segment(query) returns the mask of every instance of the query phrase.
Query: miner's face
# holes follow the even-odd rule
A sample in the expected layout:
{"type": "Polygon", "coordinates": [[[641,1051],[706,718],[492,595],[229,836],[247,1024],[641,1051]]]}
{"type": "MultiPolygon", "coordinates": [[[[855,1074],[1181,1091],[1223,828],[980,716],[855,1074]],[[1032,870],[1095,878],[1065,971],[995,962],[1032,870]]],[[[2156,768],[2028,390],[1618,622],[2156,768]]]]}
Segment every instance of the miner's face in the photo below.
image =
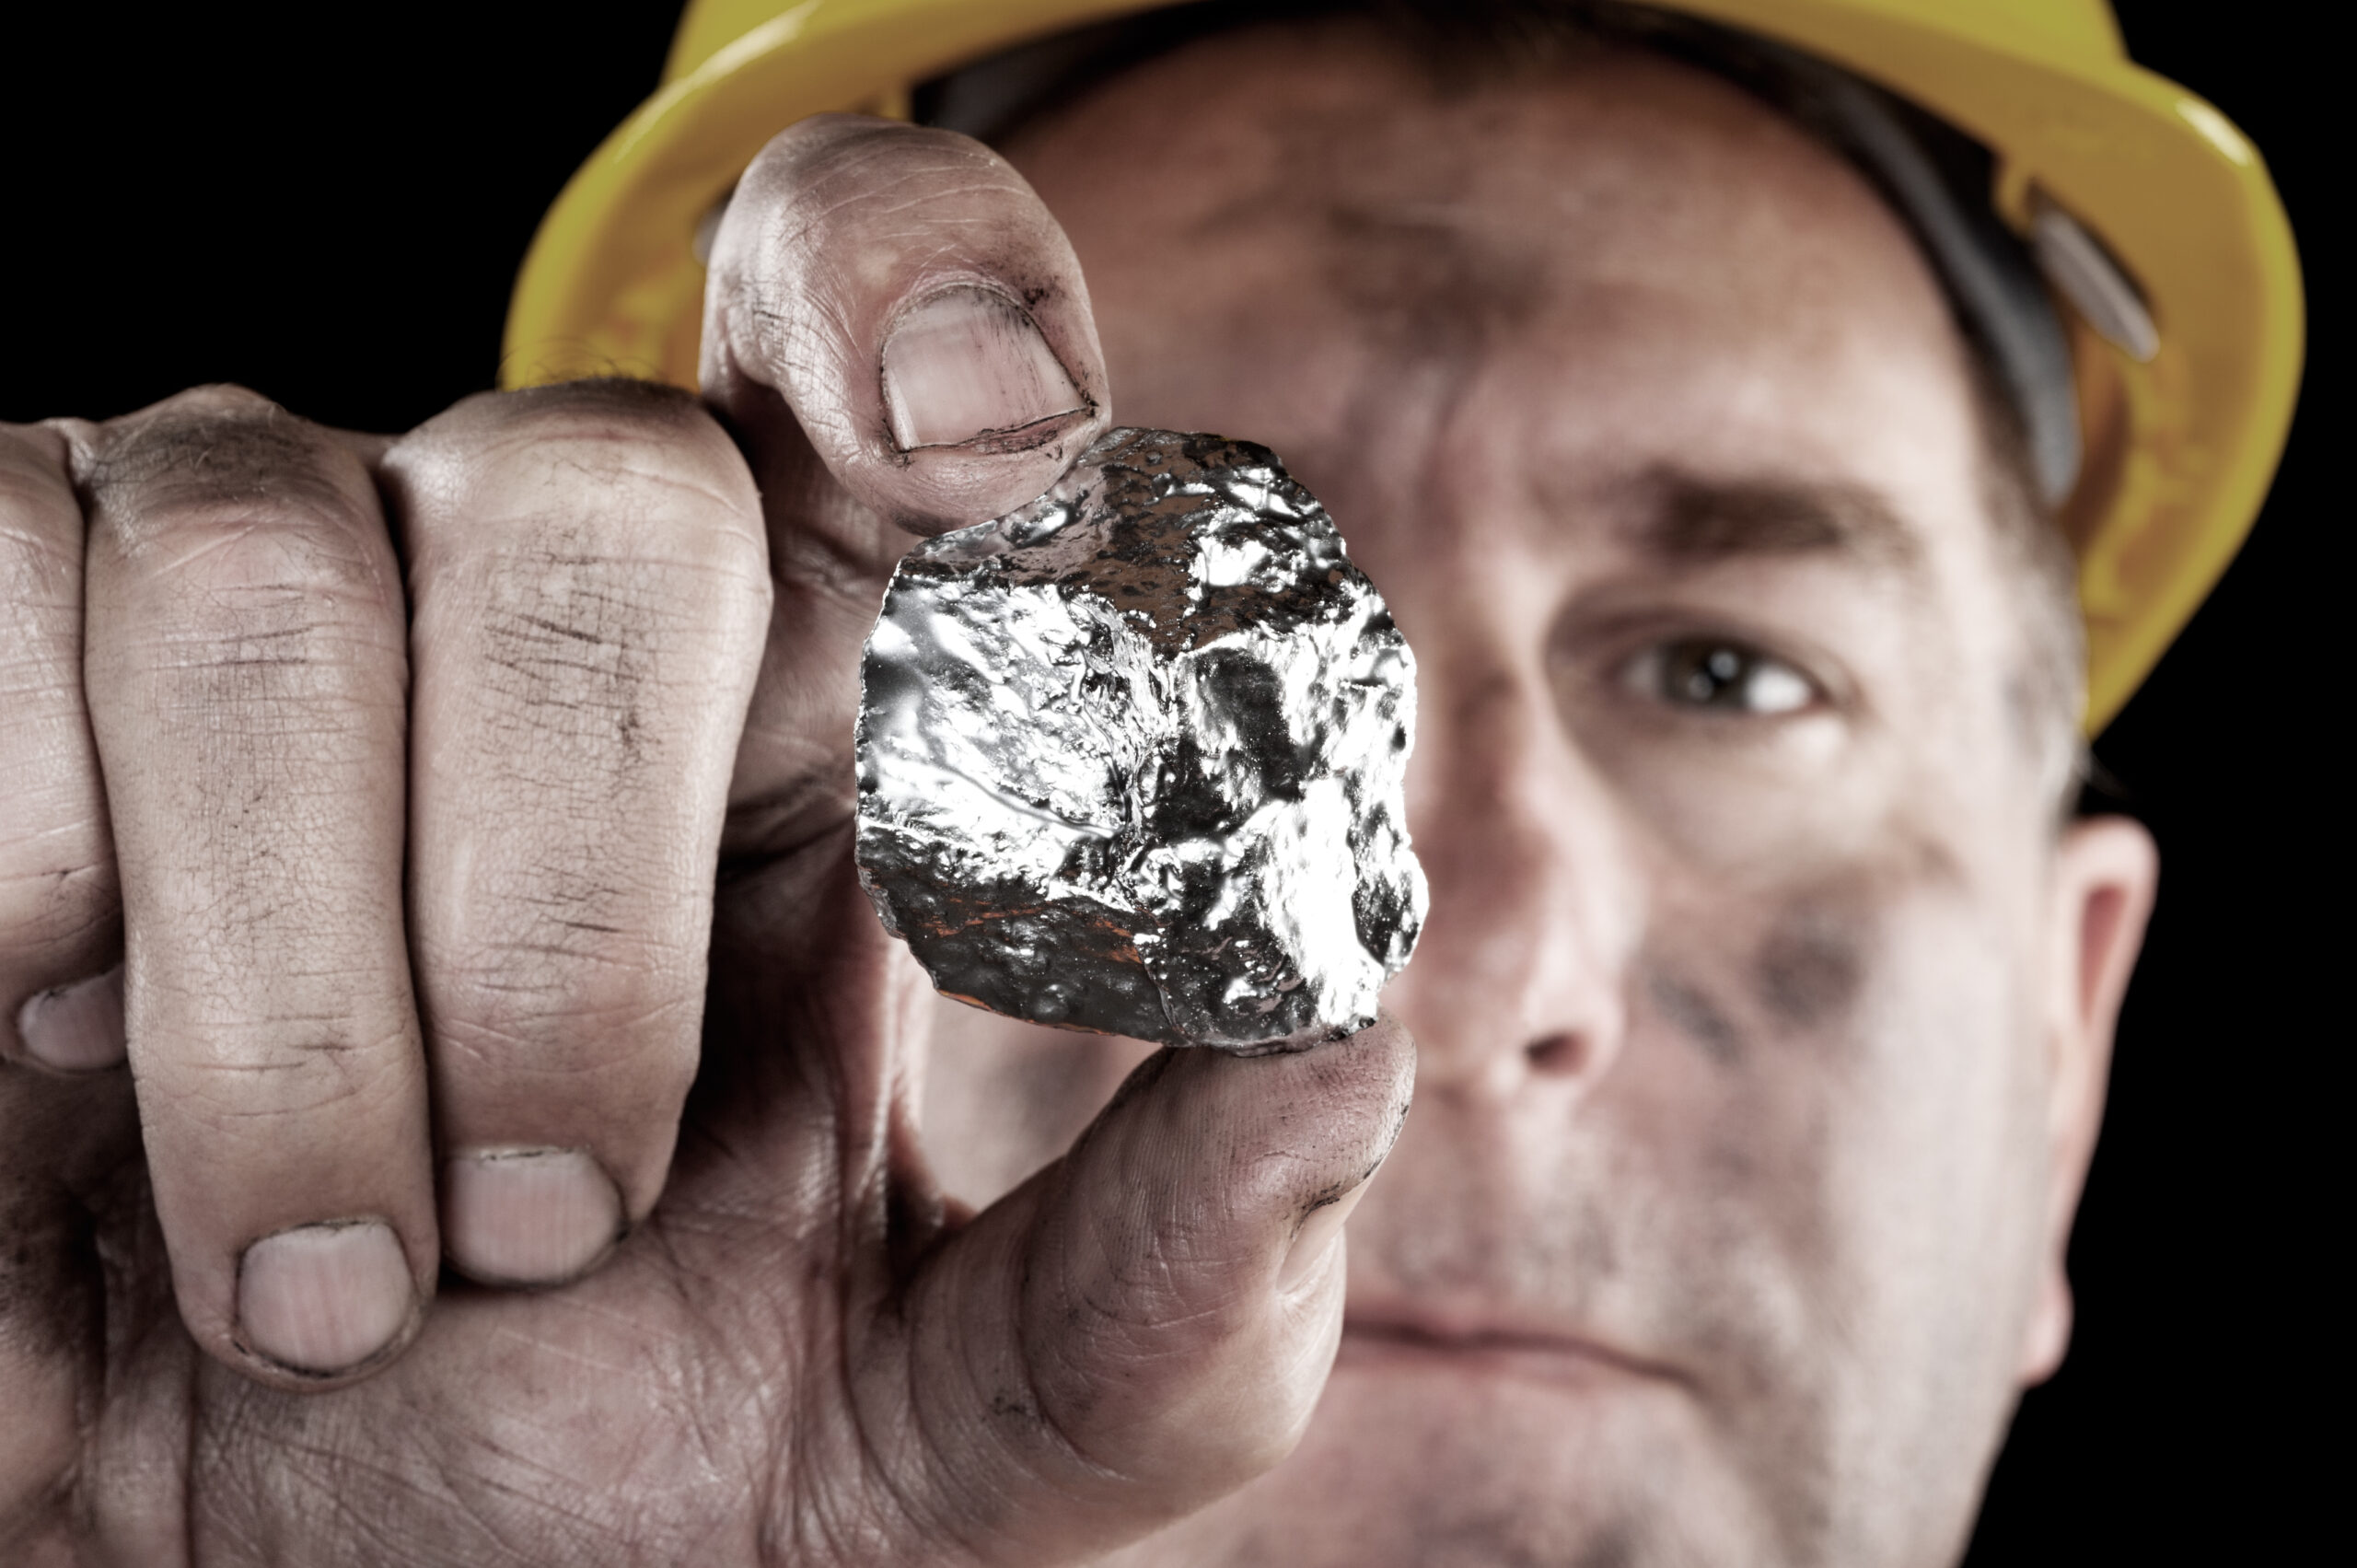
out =
{"type": "MultiPolygon", "coordinates": [[[[1768,110],[1715,80],[1642,58],[1606,59],[1450,95],[1348,30],[1234,34],[1139,69],[1007,149],[1073,236],[1095,298],[1120,423],[1220,431],[1268,443],[1328,505],[1419,655],[1422,713],[1409,802],[1434,900],[1421,950],[1386,999],[1420,1041],[1419,1096],[1403,1141],[1350,1226],[1349,1328],[1317,1424],[1293,1459],[1155,1551],[1188,1562],[1938,1561],[1956,1550],[2018,1385],[2059,1355],[2066,1307],[2053,1262],[2092,1092],[2058,1087],[2083,922],[2058,894],[2050,770],[2022,716],[2022,584],[1994,544],[1965,349],[1910,238],[1858,176],[1768,110]]],[[[944,1006],[927,1117],[951,1189],[981,1199],[1053,1154],[1137,1053],[944,1006]]]]}

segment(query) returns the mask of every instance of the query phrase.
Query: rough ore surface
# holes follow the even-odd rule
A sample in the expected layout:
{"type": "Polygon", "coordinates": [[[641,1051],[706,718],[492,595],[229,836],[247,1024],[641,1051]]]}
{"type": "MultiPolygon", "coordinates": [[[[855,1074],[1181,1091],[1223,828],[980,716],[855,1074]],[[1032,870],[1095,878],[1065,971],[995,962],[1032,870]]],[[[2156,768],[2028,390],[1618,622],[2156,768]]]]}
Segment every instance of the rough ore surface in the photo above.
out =
{"type": "Polygon", "coordinates": [[[1378,987],[1408,959],[1426,910],[1426,889],[1407,834],[1401,788],[1414,728],[1414,659],[1375,587],[1351,562],[1327,512],[1263,447],[1219,436],[1118,428],[1098,441],[1055,489],[1021,512],[926,541],[899,566],[864,656],[856,849],[862,879],[880,913],[947,995],[1015,1017],[1165,1042],[1246,1049],[1352,1031],[1374,1022],[1378,987]]]}

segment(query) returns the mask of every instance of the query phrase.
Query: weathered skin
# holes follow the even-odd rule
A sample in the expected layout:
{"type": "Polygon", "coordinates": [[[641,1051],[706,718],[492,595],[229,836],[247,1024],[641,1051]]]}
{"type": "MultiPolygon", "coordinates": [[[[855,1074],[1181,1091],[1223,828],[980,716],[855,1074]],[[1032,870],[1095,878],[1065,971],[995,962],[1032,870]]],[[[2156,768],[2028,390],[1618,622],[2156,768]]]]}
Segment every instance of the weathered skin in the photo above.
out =
{"type": "Polygon", "coordinates": [[[946,994],[1020,1019],[1164,1041],[1239,1048],[1356,1030],[1375,1022],[1379,987],[1407,961],[1427,898],[1404,826],[1403,783],[1414,726],[1414,659],[1378,593],[1351,561],[1326,510],[1263,448],[1217,436],[1120,429],[1106,436],[1047,496],[1003,519],[936,538],[911,553],[898,570],[863,661],[858,853],[863,880],[882,916],[946,994]]]}
{"type": "Polygon", "coordinates": [[[709,404],[605,384],[474,400],[398,442],[350,446],[249,396],[199,393],[129,419],[0,437],[0,1562],[755,1566],[1124,1563],[1325,1568],[1524,1563],[1953,1564],[2016,1388],[2053,1370],[2070,1331],[2064,1250],[2156,862],[2133,823],[2056,823],[2057,768],[2023,724],[2023,575],[1999,552],[1964,345],[1905,230],[1850,169],[1733,88],[1658,61],[1585,54],[1481,85],[1439,80],[1386,35],[1341,24],[1226,35],[1122,76],[998,157],[952,134],[883,121],[806,121],[749,169],[714,245],[702,383],[709,404]],[[1122,1046],[943,1005],[964,1033],[933,1042],[923,991],[851,876],[859,649],[909,536],[981,523],[1041,494],[1113,418],[1262,434],[1333,507],[1419,651],[1422,734],[1410,794],[1433,916],[1380,1025],[1344,1043],[1261,1056],[1122,1046]],[[337,1388],[245,1356],[241,1257],[271,1237],[377,1214],[410,1250],[389,1345],[314,1312],[350,1354],[337,1388]],[[633,1228],[529,1292],[442,1272],[448,1236],[540,1244],[574,1210],[484,1185],[535,1148],[594,1158],[633,1228]]]}

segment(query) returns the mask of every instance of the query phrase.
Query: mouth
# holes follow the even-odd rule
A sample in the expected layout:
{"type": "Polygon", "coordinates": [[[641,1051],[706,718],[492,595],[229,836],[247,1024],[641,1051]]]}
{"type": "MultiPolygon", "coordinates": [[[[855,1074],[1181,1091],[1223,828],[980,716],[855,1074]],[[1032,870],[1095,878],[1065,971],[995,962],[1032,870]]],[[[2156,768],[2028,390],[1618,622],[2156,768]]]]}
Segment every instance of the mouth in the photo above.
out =
{"type": "Polygon", "coordinates": [[[1689,1380],[1677,1368],[1622,1350],[1590,1337],[1548,1325],[1527,1324],[1484,1317],[1434,1314],[1385,1306],[1362,1308],[1354,1305],[1347,1310],[1335,1371],[1430,1373],[1584,1384],[1631,1380],[1683,1385],[1689,1380]]]}

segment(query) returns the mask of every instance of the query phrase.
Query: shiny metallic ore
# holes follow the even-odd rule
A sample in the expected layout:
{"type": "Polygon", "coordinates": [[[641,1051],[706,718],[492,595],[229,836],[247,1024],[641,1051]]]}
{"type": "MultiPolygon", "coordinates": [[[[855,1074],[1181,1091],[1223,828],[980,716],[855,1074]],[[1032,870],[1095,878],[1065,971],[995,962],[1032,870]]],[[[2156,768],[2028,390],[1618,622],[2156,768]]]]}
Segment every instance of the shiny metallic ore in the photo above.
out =
{"type": "Polygon", "coordinates": [[[1426,910],[1426,888],[1406,832],[1401,784],[1414,728],[1414,659],[1378,593],[1353,564],[1325,509],[1261,447],[1211,436],[1118,428],[1101,438],[1047,496],[1007,517],[929,540],[902,561],[865,649],[858,733],[857,857],[862,879],[888,929],[903,938],[945,994],[1021,1019],[1162,1041],[1238,1049],[1350,1031],[1374,1021],[1378,987],[1408,959],[1426,910]]]}

